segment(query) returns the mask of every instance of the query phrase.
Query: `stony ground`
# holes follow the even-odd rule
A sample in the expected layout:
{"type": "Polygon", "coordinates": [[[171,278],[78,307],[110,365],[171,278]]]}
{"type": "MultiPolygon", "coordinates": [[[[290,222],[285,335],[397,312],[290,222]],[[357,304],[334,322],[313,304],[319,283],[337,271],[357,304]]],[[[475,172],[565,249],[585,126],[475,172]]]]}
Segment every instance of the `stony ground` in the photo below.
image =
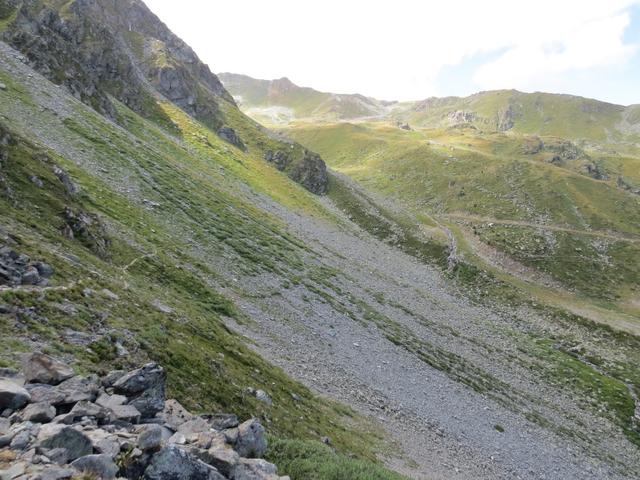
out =
{"type": "Polygon", "coordinates": [[[441,272],[379,242],[350,224],[348,229],[293,215],[271,204],[270,212],[279,214],[297,234],[315,246],[343,274],[333,279],[339,289],[349,291],[359,298],[367,298],[371,307],[423,340],[469,361],[455,368],[469,368],[471,378],[475,366],[508,386],[493,399],[455,380],[452,375],[426,363],[404,346],[386,339],[384,328],[337,311],[321,297],[310,299],[295,291],[281,290],[282,295],[271,296],[272,279],[265,277],[251,280],[256,291],[265,293],[264,301],[236,299],[257,323],[236,329],[253,339],[258,351],[319,392],[345,402],[380,420],[400,446],[399,452],[389,452],[389,464],[415,478],[470,478],[575,479],[632,478],[640,469],[636,450],[612,424],[578,406],[568,391],[554,389],[526,369],[526,363],[513,361],[513,356],[521,355],[505,331],[538,328],[546,321],[529,311],[504,311],[500,313],[472,304],[441,272]],[[550,421],[591,436],[586,442],[560,435],[527,420],[523,414],[537,408],[550,421]],[[615,455],[615,462],[603,462],[603,451],[615,455]],[[517,398],[511,409],[500,396],[517,398]]]}

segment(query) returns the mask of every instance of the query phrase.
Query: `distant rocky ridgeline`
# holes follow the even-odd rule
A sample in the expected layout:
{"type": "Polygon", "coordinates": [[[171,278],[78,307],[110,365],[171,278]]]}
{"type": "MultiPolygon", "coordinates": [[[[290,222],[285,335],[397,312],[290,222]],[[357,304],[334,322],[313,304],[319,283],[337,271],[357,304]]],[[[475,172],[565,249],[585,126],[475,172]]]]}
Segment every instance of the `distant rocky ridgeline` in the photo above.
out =
{"type": "Polygon", "coordinates": [[[114,371],[101,378],[76,376],[68,366],[47,355],[35,352],[25,359],[21,373],[7,369],[0,369],[0,480],[58,480],[76,478],[171,480],[285,480],[290,477],[278,477],[276,466],[260,458],[266,452],[267,442],[262,425],[254,418],[241,423],[234,414],[192,415],[175,400],[165,400],[166,373],[161,366],[151,363],[130,372],[114,371]]]}

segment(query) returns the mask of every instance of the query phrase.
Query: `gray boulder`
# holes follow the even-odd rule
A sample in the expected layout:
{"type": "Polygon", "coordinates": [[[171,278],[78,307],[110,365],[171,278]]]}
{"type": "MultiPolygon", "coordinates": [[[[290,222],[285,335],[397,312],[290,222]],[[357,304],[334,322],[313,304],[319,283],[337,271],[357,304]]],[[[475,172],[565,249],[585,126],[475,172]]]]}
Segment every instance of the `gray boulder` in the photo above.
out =
{"type": "Polygon", "coordinates": [[[238,428],[238,437],[234,448],[241,457],[258,458],[263,456],[267,449],[267,441],[264,428],[257,419],[251,419],[241,424],[238,428]]]}
{"type": "Polygon", "coordinates": [[[115,406],[111,408],[114,418],[121,421],[133,423],[138,423],[140,419],[141,415],[139,411],[132,405],[121,405],[119,406],[115,406]]]}
{"type": "Polygon", "coordinates": [[[22,419],[25,421],[30,421],[36,423],[47,423],[51,421],[55,418],[56,414],[56,409],[51,404],[44,402],[38,403],[32,403],[26,407],[22,413],[22,419]]]}
{"type": "Polygon", "coordinates": [[[138,438],[138,447],[143,451],[155,451],[160,449],[162,445],[163,437],[163,428],[159,425],[152,424],[145,426],[138,438]]]}
{"type": "Polygon", "coordinates": [[[239,454],[234,450],[225,446],[216,446],[207,450],[197,449],[192,450],[193,454],[206,463],[215,467],[219,472],[228,477],[230,477],[236,466],[240,460],[239,454]]]}
{"type": "Polygon", "coordinates": [[[101,454],[96,455],[90,455],[79,458],[71,463],[72,467],[86,474],[94,475],[100,479],[105,480],[110,480],[115,479],[119,469],[110,456],[101,454]]]}
{"type": "Polygon", "coordinates": [[[56,385],[70,378],[74,375],[73,371],[65,364],[47,355],[40,353],[34,353],[25,358],[23,365],[23,372],[27,383],[38,383],[43,384],[56,385]]]}
{"type": "Polygon", "coordinates": [[[223,413],[219,414],[206,415],[206,417],[213,428],[217,430],[222,430],[237,427],[239,423],[238,417],[234,414],[228,414],[223,413]]]}
{"type": "Polygon", "coordinates": [[[157,413],[163,410],[165,402],[165,394],[166,372],[162,367],[155,363],[150,363],[140,368],[128,373],[117,380],[113,385],[115,392],[130,397],[129,405],[134,406],[140,413],[143,418],[151,418],[157,413]]]}
{"type": "Polygon", "coordinates": [[[53,433],[39,442],[39,447],[45,449],[65,448],[68,453],[68,460],[72,461],[78,458],[93,454],[93,447],[91,441],[87,436],[71,427],[63,427],[56,431],[53,429],[53,433]]]}
{"type": "Polygon", "coordinates": [[[153,457],[150,464],[145,471],[144,476],[145,480],[224,480],[224,477],[213,467],[204,463],[200,460],[177,447],[173,446],[168,446],[163,449],[153,457]]]}
{"type": "Polygon", "coordinates": [[[21,408],[31,400],[31,396],[26,389],[9,380],[0,378],[0,411],[7,409],[15,410],[21,408]]]}
{"type": "Polygon", "coordinates": [[[273,464],[261,459],[250,459],[242,458],[234,468],[229,477],[231,480],[256,480],[277,479],[277,467],[273,464]]]}
{"type": "Polygon", "coordinates": [[[158,414],[158,417],[164,420],[167,425],[175,431],[184,423],[193,419],[193,415],[186,410],[176,399],[170,399],[165,402],[164,410],[158,414]]]}
{"type": "Polygon", "coordinates": [[[71,411],[61,419],[60,423],[71,424],[75,423],[85,417],[93,418],[99,423],[103,423],[110,418],[110,411],[89,401],[84,400],[75,404],[71,411]]]}

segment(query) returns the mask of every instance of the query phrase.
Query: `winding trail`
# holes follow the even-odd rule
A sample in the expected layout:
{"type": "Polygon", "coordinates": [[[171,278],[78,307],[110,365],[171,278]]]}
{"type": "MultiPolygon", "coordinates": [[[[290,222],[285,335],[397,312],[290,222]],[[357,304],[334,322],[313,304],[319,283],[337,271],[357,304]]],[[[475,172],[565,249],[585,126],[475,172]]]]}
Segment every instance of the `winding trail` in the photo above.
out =
{"type": "Polygon", "coordinates": [[[480,216],[468,214],[454,213],[439,215],[445,218],[466,220],[476,222],[491,223],[505,225],[521,226],[545,230],[565,232],[579,235],[583,235],[608,239],[618,241],[622,241],[634,243],[640,243],[640,238],[629,234],[616,233],[604,231],[592,230],[582,230],[554,225],[542,224],[517,220],[511,220],[497,219],[490,217],[480,216]]]}

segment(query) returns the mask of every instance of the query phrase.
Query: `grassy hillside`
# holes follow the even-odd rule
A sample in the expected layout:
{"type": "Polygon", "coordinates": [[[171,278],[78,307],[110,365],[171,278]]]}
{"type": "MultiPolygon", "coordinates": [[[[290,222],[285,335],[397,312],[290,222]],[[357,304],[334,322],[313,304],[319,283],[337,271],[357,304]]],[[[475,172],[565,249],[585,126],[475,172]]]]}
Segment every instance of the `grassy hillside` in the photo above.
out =
{"type": "Polygon", "coordinates": [[[422,212],[466,226],[478,239],[527,265],[546,273],[567,287],[588,297],[609,300],[636,295],[640,280],[640,197],[621,187],[616,179],[621,176],[635,182],[635,174],[629,172],[639,163],[637,158],[621,159],[582,150],[555,137],[535,137],[542,146],[532,150],[530,137],[497,133],[483,134],[472,128],[424,130],[410,132],[382,124],[355,124],[342,123],[329,125],[298,124],[287,130],[287,135],[320,152],[333,168],[386,197],[399,199],[415,212],[422,212]],[[607,180],[592,178],[585,165],[601,165],[607,180]]]}
{"type": "Polygon", "coordinates": [[[259,80],[243,75],[222,72],[219,76],[225,87],[236,99],[250,116],[267,125],[285,123],[297,118],[314,118],[320,120],[337,120],[376,116],[383,115],[386,111],[384,103],[371,98],[355,94],[337,94],[321,92],[305,87],[299,87],[286,78],[274,80],[259,80]]]}
{"type": "Polygon", "coordinates": [[[413,124],[424,126],[447,126],[459,123],[466,123],[486,131],[505,131],[509,130],[520,133],[543,135],[551,135],[571,139],[586,139],[596,141],[621,138],[622,134],[617,125],[622,121],[625,107],[576,96],[541,93],[524,93],[513,90],[483,92],[463,98],[453,97],[441,99],[435,98],[417,102],[406,112],[399,114],[413,124]]]}
{"type": "Polygon", "coordinates": [[[260,192],[305,215],[328,216],[310,194],[263,160],[260,149],[246,154],[222,141],[216,134],[169,103],[157,104],[177,127],[179,137],[165,131],[114,100],[121,126],[117,126],[20,64],[4,46],[0,56],[0,81],[7,87],[0,92],[0,130],[2,158],[0,173],[0,241],[16,251],[52,265],[56,272],[49,287],[1,287],[0,301],[6,314],[0,315],[0,367],[16,367],[21,353],[38,349],[71,359],[84,370],[102,372],[154,359],[168,369],[170,394],[197,411],[231,410],[243,417],[259,415],[276,436],[315,440],[327,435],[339,451],[372,461],[381,435],[351,409],[318,397],[252,352],[222,321],[228,317],[242,324],[250,320],[222,290],[230,290],[234,297],[251,295],[230,278],[275,273],[284,281],[304,281],[312,285],[319,281],[316,265],[305,260],[312,252],[285,229],[281,223],[248,200],[260,192]],[[245,393],[248,386],[269,391],[275,404],[270,407],[245,393]],[[71,190],[56,172],[58,167],[75,187],[71,190]]]}

